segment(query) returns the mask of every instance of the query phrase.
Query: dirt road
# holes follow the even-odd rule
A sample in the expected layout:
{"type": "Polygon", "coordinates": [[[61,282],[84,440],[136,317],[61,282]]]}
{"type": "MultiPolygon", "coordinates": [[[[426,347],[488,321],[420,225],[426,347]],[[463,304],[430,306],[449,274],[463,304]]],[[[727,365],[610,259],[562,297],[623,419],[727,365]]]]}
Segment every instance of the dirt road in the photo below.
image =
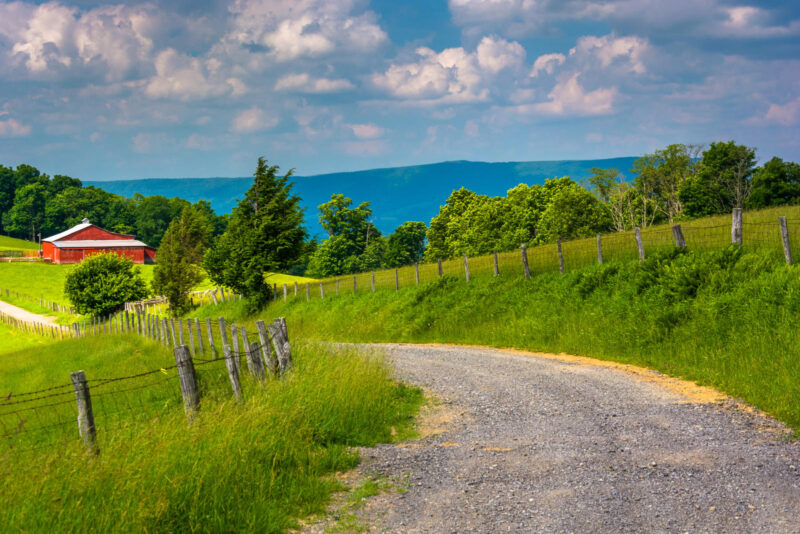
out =
{"type": "Polygon", "coordinates": [[[800,442],[787,439],[785,427],[728,399],[714,402],[714,392],[668,379],[652,372],[592,365],[578,359],[554,359],[481,348],[381,345],[389,354],[401,378],[423,387],[444,402],[428,414],[426,426],[434,434],[413,443],[362,449],[362,471],[387,477],[407,491],[391,491],[369,500],[359,513],[372,531],[413,533],[516,532],[727,532],[800,533],[800,442]]]}
{"type": "Polygon", "coordinates": [[[3,301],[0,301],[0,312],[4,313],[23,321],[33,323],[39,323],[47,325],[55,325],[56,318],[33,313],[3,301]]]}

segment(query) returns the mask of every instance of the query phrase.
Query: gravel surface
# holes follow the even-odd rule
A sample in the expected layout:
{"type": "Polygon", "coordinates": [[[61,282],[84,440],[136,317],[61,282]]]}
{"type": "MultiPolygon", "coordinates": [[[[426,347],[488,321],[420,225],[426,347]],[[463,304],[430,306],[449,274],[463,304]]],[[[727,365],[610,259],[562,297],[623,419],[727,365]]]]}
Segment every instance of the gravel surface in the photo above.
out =
{"type": "Polygon", "coordinates": [[[789,441],[782,425],[731,401],[700,405],[670,390],[615,370],[480,348],[383,345],[402,379],[421,386],[443,402],[432,414],[433,424],[442,423],[442,432],[413,443],[362,449],[362,472],[385,476],[407,491],[391,491],[369,500],[358,513],[371,531],[412,533],[517,532],[737,532],[800,533],[800,441],[789,441]]]}

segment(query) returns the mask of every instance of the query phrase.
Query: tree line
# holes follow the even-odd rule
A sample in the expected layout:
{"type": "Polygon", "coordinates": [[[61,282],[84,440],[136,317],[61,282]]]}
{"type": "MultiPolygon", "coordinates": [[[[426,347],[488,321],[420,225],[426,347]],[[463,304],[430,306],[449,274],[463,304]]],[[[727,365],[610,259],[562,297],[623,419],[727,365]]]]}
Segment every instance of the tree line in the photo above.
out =
{"type": "Polygon", "coordinates": [[[58,233],[79,223],[84,217],[89,218],[91,222],[109,230],[125,234],[135,234],[137,238],[151,246],[158,247],[171,221],[180,215],[184,208],[191,205],[201,214],[212,236],[223,233],[227,224],[226,217],[217,215],[208,201],[202,200],[194,204],[182,198],[167,198],[161,195],[145,196],[137,194],[131,199],[91,186],[83,186],[80,179],[58,174],[51,177],[30,165],[21,164],[14,168],[0,165],[0,229],[5,235],[33,241],[58,233]]]}

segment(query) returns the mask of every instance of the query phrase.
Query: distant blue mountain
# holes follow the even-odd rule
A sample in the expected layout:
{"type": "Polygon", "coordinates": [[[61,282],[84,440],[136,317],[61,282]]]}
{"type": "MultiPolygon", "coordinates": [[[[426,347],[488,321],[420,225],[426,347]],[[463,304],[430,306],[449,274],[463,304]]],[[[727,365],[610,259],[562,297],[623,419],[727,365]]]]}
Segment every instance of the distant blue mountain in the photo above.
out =
{"type": "MultiPolygon", "coordinates": [[[[318,222],[317,206],[329,200],[332,194],[341,193],[353,199],[355,205],[365,201],[370,202],[377,227],[384,233],[390,233],[400,224],[406,221],[422,221],[428,224],[437,213],[453,190],[464,187],[478,193],[493,196],[504,195],[507,190],[521,183],[540,184],[547,178],[569,176],[576,180],[587,177],[591,167],[616,168],[625,174],[630,170],[635,157],[595,160],[512,162],[495,163],[459,161],[422,165],[294,177],[295,190],[302,199],[310,234],[324,237],[324,232],[318,222]]],[[[84,182],[113,193],[129,197],[135,194],[181,197],[193,202],[202,199],[208,200],[217,213],[228,213],[252,184],[252,177],[240,178],[156,178],[132,180],[84,182]]]]}

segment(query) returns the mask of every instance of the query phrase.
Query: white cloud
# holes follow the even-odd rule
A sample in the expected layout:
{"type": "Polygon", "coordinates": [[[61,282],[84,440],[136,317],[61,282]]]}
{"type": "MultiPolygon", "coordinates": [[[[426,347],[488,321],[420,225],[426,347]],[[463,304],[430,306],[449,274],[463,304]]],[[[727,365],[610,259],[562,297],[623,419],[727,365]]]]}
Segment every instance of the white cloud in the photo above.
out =
{"type": "Polygon", "coordinates": [[[491,37],[483,37],[474,53],[468,53],[461,47],[446,49],[438,53],[428,47],[421,47],[416,50],[416,54],[419,58],[416,62],[392,65],[382,74],[373,74],[372,79],[373,83],[398,98],[422,101],[426,103],[458,103],[484,101],[488,99],[490,92],[488,86],[494,77],[502,70],[518,68],[524,63],[525,50],[517,43],[491,37]]]}
{"type": "Polygon", "coordinates": [[[788,126],[796,124],[800,121],[800,97],[799,97],[783,105],[771,104],[769,107],[764,119],[769,122],[773,122],[784,126],[788,126]]]}
{"type": "Polygon", "coordinates": [[[352,13],[360,3],[354,0],[339,0],[334,2],[323,0],[298,0],[291,2],[280,0],[235,0],[230,10],[233,15],[232,28],[228,35],[228,40],[247,46],[253,45],[266,47],[277,61],[288,61],[303,57],[318,57],[331,54],[335,49],[362,53],[371,51],[387,41],[388,37],[376,22],[377,17],[370,10],[360,14],[352,13]]]}
{"type": "Polygon", "coordinates": [[[231,124],[231,131],[235,133],[251,133],[268,129],[277,125],[279,121],[277,117],[267,116],[263,110],[257,107],[253,107],[239,113],[234,119],[231,124]]]}
{"type": "Polygon", "coordinates": [[[30,125],[23,124],[12,118],[10,118],[4,121],[0,121],[0,137],[21,137],[29,135],[32,129],[30,125]]]}
{"type": "Polygon", "coordinates": [[[356,137],[360,139],[374,139],[380,137],[385,134],[385,129],[375,124],[370,123],[368,124],[346,124],[353,132],[356,137]]]}
{"type": "Polygon", "coordinates": [[[536,77],[542,71],[548,74],[553,74],[555,68],[565,62],[566,58],[565,54],[555,53],[540,55],[535,61],[530,74],[531,77],[536,77]]]}
{"type": "Polygon", "coordinates": [[[174,143],[174,140],[163,133],[139,133],[132,138],[133,146],[133,151],[140,153],[152,153],[163,152],[174,143]]]}
{"type": "Polygon", "coordinates": [[[277,91],[286,90],[293,90],[306,93],[330,93],[343,91],[355,88],[352,83],[345,79],[313,78],[304,72],[299,74],[289,74],[278,80],[273,88],[277,91]]]}
{"type": "Polygon", "coordinates": [[[548,95],[549,101],[523,107],[528,110],[545,115],[565,115],[578,116],[607,114],[613,112],[613,103],[618,91],[615,87],[607,88],[600,88],[586,93],[578,81],[579,74],[575,73],[570,77],[559,82],[548,95]]]}
{"type": "Polygon", "coordinates": [[[585,36],[578,39],[576,46],[569,51],[570,56],[579,55],[592,56],[600,60],[602,67],[607,67],[619,58],[626,62],[629,70],[638,74],[646,73],[646,68],[643,61],[643,55],[647,52],[649,45],[647,40],[636,36],[629,36],[617,38],[612,33],[601,37],[591,36],[585,36]]]}
{"type": "Polygon", "coordinates": [[[160,53],[155,60],[156,75],[150,78],[144,90],[146,95],[151,98],[175,98],[183,100],[192,100],[225,95],[238,96],[247,92],[247,87],[240,79],[233,77],[227,77],[221,72],[220,63],[215,59],[209,59],[204,61],[183,54],[173,49],[167,49],[160,53]]]}
{"type": "Polygon", "coordinates": [[[727,36],[747,38],[762,38],[785,37],[795,35],[800,35],[800,20],[790,21],[786,26],[770,25],[770,15],[766,10],[751,6],[738,6],[722,9],[728,18],[712,27],[712,32],[722,36],[727,36]]]}

